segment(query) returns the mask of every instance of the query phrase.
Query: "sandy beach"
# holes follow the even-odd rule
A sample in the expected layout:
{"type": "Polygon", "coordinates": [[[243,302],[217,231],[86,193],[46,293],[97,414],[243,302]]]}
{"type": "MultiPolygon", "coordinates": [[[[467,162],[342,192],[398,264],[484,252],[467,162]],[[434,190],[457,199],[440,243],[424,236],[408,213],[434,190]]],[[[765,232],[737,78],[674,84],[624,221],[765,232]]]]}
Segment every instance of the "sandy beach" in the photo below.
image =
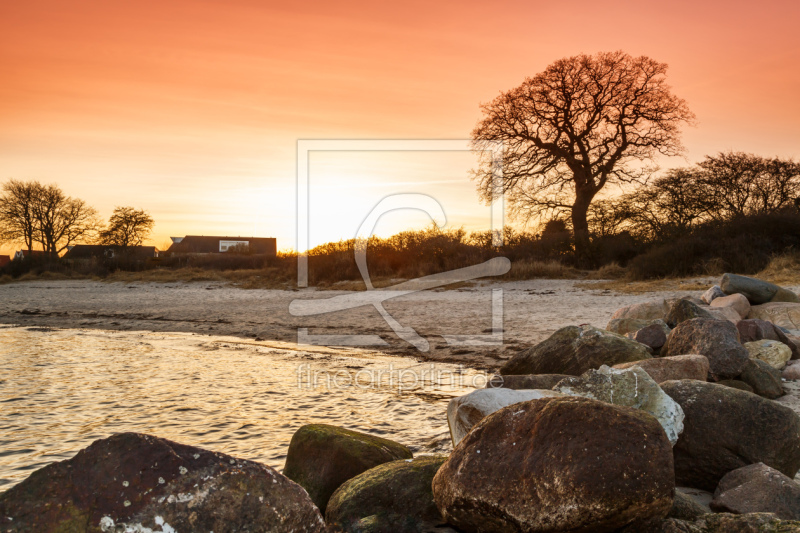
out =
{"type": "MultiPolygon", "coordinates": [[[[33,327],[78,328],[133,331],[180,332],[236,336],[266,343],[273,341],[297,343],[298,328],[308,328],[309,334],[378,334],[389,344],[376,349],[387,353],[462,364],[476,368],[491,370],[518,351],[542,340],[561,327],[582,324],[604,327],[617,308],[643,301],[687,295],[699,296],[699,291],[669,291],[633,294],[590,288],[593,282],[539,279],[513,282],[480,282],[468,287],[422,291],[386,300],[383,307],[403,326],[412,328],[430,342],[430,351],[422,352],[397,337],[374,307],[370,306],[307,317],[293,317],[288,308],[293,300],[324,299],[348,293],[334,290],[245,290],[217,283],[117,283],[82,280],[21,282],[0,286],[0,323],[33,327]],[[492,328],[492,289],[503,289],[503,346],[449,346],[440,335],[486,335],[492,328]]],[[[708,279],[709,286],[718,280],[708,279]]]]}

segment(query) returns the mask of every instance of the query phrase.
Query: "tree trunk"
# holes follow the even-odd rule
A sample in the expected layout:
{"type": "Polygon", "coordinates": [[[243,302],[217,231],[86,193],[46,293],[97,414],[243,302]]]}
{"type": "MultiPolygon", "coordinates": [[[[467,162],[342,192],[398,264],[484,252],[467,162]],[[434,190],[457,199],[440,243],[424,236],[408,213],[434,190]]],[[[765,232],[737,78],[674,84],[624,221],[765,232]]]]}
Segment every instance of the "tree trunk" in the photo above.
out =
{"type": "Polygon", "coordinates": [[[578,266],[585,268],[590,268],[594,267],[590,246],[590,239],[588,223],[588,209],[594,195],[585,192],[577,191],[575,201],[572,208],[571,215],[573,227],[575,246],[575,252],[578,266]]]}

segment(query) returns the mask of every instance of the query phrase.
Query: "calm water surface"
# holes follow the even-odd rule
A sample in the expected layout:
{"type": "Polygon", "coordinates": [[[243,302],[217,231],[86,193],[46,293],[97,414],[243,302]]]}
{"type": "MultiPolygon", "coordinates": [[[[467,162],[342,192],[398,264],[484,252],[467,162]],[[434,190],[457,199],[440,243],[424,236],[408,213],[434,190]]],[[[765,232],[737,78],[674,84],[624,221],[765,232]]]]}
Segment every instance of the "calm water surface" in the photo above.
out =
{"type": "Polygon", "coordinates": [[[368,432],[402,442],[418,452],[443,451],[450,446],[445,413],[448,400],[482,385],[482,375],[451,365],[419,363],[413,359],[347,352],[313,353],[228,338],[195,335],[77,330],[54,330],[12,327],[0,329],[0,492],[8,488],[48,463],[69,458],[94,440],[125,431],[144,432],[282,468],[291,435],[306,423],[328,423],[368,432]]]}

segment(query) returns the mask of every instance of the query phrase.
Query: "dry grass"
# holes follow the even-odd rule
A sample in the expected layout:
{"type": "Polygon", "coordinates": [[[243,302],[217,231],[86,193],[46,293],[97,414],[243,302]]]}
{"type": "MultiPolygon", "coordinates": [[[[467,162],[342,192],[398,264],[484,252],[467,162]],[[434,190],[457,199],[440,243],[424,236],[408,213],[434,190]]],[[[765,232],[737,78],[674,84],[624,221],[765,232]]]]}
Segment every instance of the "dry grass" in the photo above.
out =
{"type": "Polygon", "coordinates": [[[800,252],[793,252],[786,254],[773,257],[765,269],[754,276],[781,285],[800,285],[800,252]]]}
{"type": "Polygon", "coordinates": [[[497,279],[506,280],[549,279],[579,279],[584,277],[581,271],[556,261],[517,260],[519,261],[512,261],[510,270],[507,274],[497,279]]]}
{"type": "Polygon", "coordinates": [[[633,281],[626,279],[603,281],[592,283],[585,282],[574,285],[578,288],[590,290],[610,290],[626,294],[640,294],[652,292],[699,291],[704,291],[719,281],[693,278],[677,279],[665,279],[641,281],[633,281]]]}

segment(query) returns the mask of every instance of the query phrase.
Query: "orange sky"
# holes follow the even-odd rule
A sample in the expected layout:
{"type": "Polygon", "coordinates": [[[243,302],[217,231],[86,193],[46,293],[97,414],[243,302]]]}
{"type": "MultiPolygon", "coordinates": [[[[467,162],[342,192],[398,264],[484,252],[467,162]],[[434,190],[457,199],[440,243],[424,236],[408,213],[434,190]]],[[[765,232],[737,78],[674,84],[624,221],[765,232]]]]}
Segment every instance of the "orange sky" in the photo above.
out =
{"type": "MultiPolygon", "coordinates": [[[[56,182],[69,194],[83,198],[107,217],[115,205],[131,205],[149,210],[157,221],[153,243],[160,247],[172,234],[254,234],[279,237],[279,248],[294,247],[295,151],[297,139],[467,138],[479,115],[478,106],[564,56],[620,49],[669,63],[669,82],[698,116],[698,126],[684,131],[689,161],[726,149],[800,158],[800,3],[795,1],[635,2],[564,1],[560,2],[304,2],[293,5],[264,1],[28,1],[0,3],[0,179],[17,178],[56,182]]],[[[441,198],[452,224],[478,228],[488,220],[468,179],[469,155],[387,154],[385,161],[363,154],[320,154],[312,160],[312,242],[352,237],[357,223],[381,196],[394,192],[428,192],[441,198]]],[[[395,214],[381,224],[384,234],[402,228],[412,220],[395,214]]],[[[665,166],[685,164],[677,160],[660,162],[665,166]]]]}

